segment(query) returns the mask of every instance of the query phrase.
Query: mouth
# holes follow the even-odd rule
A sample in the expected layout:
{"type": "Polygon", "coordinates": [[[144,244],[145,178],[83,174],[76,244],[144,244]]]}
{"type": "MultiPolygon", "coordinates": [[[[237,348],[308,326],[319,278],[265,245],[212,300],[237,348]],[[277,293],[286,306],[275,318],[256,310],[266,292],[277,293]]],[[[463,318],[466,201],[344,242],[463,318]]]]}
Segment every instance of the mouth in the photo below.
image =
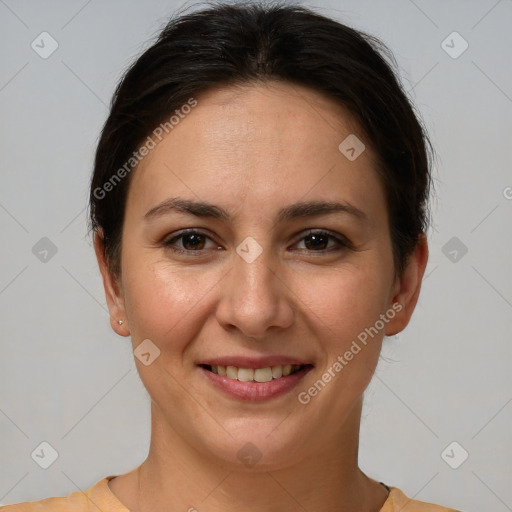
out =
{"type": "Polygon", "coordinates": [[[231,364],[215,364],[201,363],[197,365],[198,370],[206,377],[206,382],[225,396],[239,400],[254,402],[259,402],[287,394],[296,388],[309,371],[313,369],[313,364],[279,364],[267,365],[245,362],[245,366],[235,366],[231,364]]]}
{"type": "Polygon", "coordinates": [[[249,382],[264,383],[292,375],[312,366],[308,364],[292,364],[270,366],[259,368],[247,368],[232,366],[201,364],[199,366],[210,372],[227,378],[232,380],[236,380],[244,382],[249,382]]]}

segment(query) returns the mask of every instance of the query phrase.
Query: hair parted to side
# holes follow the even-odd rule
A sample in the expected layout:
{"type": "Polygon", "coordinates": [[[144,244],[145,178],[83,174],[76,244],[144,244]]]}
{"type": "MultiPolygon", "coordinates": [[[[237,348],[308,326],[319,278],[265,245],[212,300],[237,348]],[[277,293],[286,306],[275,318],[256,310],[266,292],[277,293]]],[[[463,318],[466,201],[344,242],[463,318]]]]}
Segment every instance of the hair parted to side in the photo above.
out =
{"type": "Polygon", "coordinates": [[[98,143],[90,189],[90,230],[101,232],[107,262],[113,275],[120,276],[122,230],[127,195],[132,174],[137,171],[134,155],[155,128],[169,119],[171,115],[202,93],[215,87],[277,80],[309,87],[336,101],[351,113],[378,159],[377,171],[385,188],[396,274],[401,274],[422,233],[426,232],[429,222],[428,200],[432,183],[430,170],[433,150],[426,131],[393,70],[397,65],[389,49],[376,38],[300,6],[280,3],[249,3],[240,4],[209,3],[205,8],[171,19],[155,41],[128,69],[119,83],[112,98],[110,110],[98,143]],[[112,182],[116,174],[124,178],[112,182]]]}

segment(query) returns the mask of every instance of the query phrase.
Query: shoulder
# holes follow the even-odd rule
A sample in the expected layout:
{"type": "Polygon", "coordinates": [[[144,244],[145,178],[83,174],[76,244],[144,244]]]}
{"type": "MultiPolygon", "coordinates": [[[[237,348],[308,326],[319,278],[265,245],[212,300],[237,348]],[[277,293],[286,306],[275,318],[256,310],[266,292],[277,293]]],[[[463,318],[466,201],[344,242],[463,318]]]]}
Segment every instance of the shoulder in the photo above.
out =
{"type": "Polygon", "coordinates": [[[127,508],[120,502],[110,490],[108,485],[108,481],[113,476],[108,476],[99,481],[86,491],[76,491],[64,497],[52,497],[36,501],[26,502],[0,507],[0,512],[103,512],[107,510],[110,512],[129,512],[127,508]]]}
{"type": "Polygon", "coordinates": [[[67,511],[78,512],[87,511],[87,500],[84,498],[77,495],[78,493],[75,492],[66,497],[52,497],[40,500],[20,503],[0,507],[0,512],[62,512],[67,511]]]}
{"type": "Polygon", "coordinates": [[[401,490],[395,487],[391,487],[388,498],[379,512],[456,512],[460,512],[454,509],[427,503],[408,498],[401,490]]]}

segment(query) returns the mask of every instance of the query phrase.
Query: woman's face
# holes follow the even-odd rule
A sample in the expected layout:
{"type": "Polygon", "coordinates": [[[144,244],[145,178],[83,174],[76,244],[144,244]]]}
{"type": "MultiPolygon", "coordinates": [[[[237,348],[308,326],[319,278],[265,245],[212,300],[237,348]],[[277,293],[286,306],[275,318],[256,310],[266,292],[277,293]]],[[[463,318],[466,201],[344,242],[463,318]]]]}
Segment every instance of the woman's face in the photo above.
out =
{"type": "Polygon", "coordinates": [[[344,425],[356,425],[361,397],[375,369],[384,334],[395,334],[406,324],[412,310],[392,303],[400,299],[405,284],[395,277],[384,190],[375,171],[374,155],[345,110],[330,100],[304,87],[274,83],[213,90],[196,98],[198,103],[141,162],[133,175],[126,206],[122,247],[122,275],[115,299],[109,300],[116,332],[131,335],[134,350],[147,339],[135,354],[146,354],[134,360],[153,403],[153,419],[168,439],[178,437],[206,457],[239,467],[253,457],[259,469],[295,464],[345,441],[344,425]],[[262,383],[246,382],[242,379],[267,380],[273,371],[277,377],[285,364],[306,364],[301,372],[262,383]],[[238,373],[228,369],[230,377],[212,373],[206,364],[247,368],[238,373]],[[339,150],[339,144],[354,133],[367,147],[362,153],[352,137],[339,150]],[[126,321],[122,328],[115,323],[119,317],[126,321]]]}

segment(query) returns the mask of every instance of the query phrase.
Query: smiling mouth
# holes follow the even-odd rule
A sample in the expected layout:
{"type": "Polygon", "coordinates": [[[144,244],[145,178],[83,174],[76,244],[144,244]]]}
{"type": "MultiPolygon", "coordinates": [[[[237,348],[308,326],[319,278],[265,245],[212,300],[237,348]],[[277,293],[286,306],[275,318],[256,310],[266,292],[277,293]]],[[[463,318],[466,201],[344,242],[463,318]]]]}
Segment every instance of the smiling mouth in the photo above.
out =
{"type": "Polygon", "coordinates": [[[236,380],[244,382],[250,382],[263,383],[287,377],[294,374],[309,368],[313,366],[309,364],[299,365],[279,365],[261,368],[241,368],[233,366],[212,365],[200,364],[199,366],[215,374],[226,377],[232,380],[236,380]]]}

